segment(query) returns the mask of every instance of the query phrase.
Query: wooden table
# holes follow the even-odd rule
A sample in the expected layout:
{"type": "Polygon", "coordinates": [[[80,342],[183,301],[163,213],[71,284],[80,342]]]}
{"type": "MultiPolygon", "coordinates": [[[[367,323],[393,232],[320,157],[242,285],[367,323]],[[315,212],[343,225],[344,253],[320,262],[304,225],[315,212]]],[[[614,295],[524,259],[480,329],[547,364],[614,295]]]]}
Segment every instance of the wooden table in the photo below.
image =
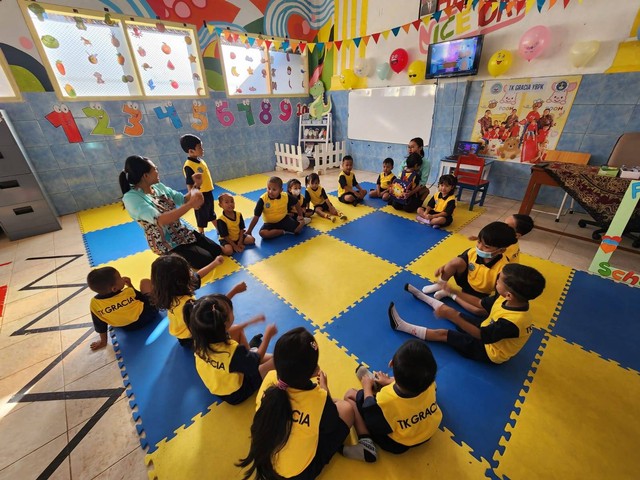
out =
{"type": "Polygon", "coordinates": [[[533,165],[531,169],[531,176],[520,207],[519,213],[529,215],[534,205],[541,186],[546,185],[555,187],[559,187],[561,186],[541,167],[533,165]]]}

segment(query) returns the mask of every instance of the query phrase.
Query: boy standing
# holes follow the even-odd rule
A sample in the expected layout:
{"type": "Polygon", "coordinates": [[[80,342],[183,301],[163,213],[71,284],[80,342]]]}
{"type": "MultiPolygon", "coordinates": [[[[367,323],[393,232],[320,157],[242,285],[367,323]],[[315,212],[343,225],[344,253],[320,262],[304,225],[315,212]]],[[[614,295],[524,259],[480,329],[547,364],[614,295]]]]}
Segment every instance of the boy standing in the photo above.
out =
{"type": "Polygon", "coordinates": [[[499,364],[507,361],[518,353],[526,343],[532,332],[533,326],[531,314],[529,310],[529,301],[538,297],[545,288],[545,279],[538,271],[531,267],[512,263],[505,266],[496,282],[496,294],[482,299],[474,298],[464,306],[473,314],[486,316],[484,320],[457,311],[438,300],[428,296],[408,283],[404,288],[417,298],[431,306],[438,317],[447,319],[457,326],[458,330],[432,329],[407,323],[400,317],[392,301],[389,307],[389,319],[391,328],[410,334],[420,339],[447,343],[462,355],[470,359],[499,364]]]}
{"type": "Polygon", "coordinates": [[[285,234],[299,234],[305,225],[304,216],[304,212],[294,197],[283,192],[283,183],[281,178],[275,176],[270,178],[267,184],[267,192],[262,195],[256,204],[254,215],[246,232],[250,236],[261,214],[265,222],[259,232],[260,236],[264,239],[270,239],[278,237],[285,234]],[[297,221],[288,214],[290,207],[295,207],[298,213],[297,221]]]}
{"type": "Polygon", "coordinates": [[[213,193],[214,185],[208,168],[202,157],[204,153],[202,142],[199,137],[191,134],[185,134],[180,139],[180,145],[188,157],[184,164],[183,170],[186,180],[187,187],[189,191],[194,187],[193,173],[202,173],[202,182],[200,190],[204,198],[204,204],[198,209],[194,211],[196,218],[199,233],[204,234],[204,230],[210,221],[215,224],[216,218],[213,193]]]}
{"type": "Polygon", "coordinates": [[[92,270],[87,277],[87,283],[90,289],[96,293],[95,297],[90,300],[90,310],[95,330],[100,336],[100,340],[89,345],[93,351],[107,346],[107,333],[108,325],[119,327],[129,330],[140,328],[156,318],[158,311],[150,302],[151,283],[150,279],[143,279],[140,284],[140,292],[132,286],[130,278],[121,276],[119,272],[113,267],[103,267],[92,270]]]}

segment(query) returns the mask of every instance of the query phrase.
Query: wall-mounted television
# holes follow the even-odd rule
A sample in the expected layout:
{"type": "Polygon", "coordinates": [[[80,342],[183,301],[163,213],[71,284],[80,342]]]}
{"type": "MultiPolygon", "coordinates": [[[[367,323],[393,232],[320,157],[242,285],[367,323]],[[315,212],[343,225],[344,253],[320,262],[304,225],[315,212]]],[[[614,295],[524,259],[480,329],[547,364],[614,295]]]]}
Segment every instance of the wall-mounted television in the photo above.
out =
{"type": "Polygon", "coordinates": [[[429,45],[427,61],[426,75],[426,79],[473,75],[477,74],[480,60],[483,42],[483,35],[479,35],[472,37],[453,40],[429,45]]]}

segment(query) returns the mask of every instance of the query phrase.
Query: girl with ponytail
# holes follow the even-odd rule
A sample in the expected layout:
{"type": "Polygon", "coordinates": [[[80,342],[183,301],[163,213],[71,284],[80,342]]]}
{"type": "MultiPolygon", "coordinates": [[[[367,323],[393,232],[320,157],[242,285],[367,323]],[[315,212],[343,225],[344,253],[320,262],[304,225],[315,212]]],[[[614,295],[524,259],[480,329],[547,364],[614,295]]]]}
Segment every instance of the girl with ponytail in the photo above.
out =
{"type": "Polygon", "coordinates": [[[273,357],[266,353],[270,340],[278,332],[275,324],[267,325],[263,338],[255,348],[246,349],[247,342],[243,331],[246,326],[259,321],[264,321],[264,316],[258,316],[244,324],[233,326],[234,318],[232,302],[226,295],[212,294],[186,303],[183,311],[185,320],[192,337],[196,369],[203,382],[212,394],[233,405],[239,404],[255,393],[267,372],[273,369],[273,357]]]}
{"type": "Polygon", "coordinates": [[[239,461],[238,466],[246,469],[244,480],[254,477],[259,480],[272,480],[284,478],[315,479],[335,453],[343,451],[343,444],[354,422],[354,414],[348,403],[343,400],[334,401],[329,394],[326,375],[319,369],[318,362],[319,355],[318,346],[312,334],[300,326],[287,332],[277,341],[274,351],[275,370],[267,374],[257,395],[257,409],[251,429],[251,445],[247,457],[239,461]],[[317,377],[318,385],[312,381],[311,377],[317,377]]]}

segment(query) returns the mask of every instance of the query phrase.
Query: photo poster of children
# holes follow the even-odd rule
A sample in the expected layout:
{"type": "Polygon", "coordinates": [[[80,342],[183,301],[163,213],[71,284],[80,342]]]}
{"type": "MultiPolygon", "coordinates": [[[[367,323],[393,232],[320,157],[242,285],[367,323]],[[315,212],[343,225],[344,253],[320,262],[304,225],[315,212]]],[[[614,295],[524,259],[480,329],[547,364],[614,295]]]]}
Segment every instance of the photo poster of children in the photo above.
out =
{"type": "Polygon", "coordinates": [[[579,87],[582,76],[549,77],[532,79],[491,80],[485,81],[475,121],[471,140],[484,143],[479,154],[504,160],[525,163],[539,163],[545,160],[546,150],[553,150],[557,145],[579,87]]]}
{"type": "Polygon", "coordinates": [[[426,15],[431,15],[437,11],[438,4],[438,0],[420,0],[420,6],[419,17],[428,16],[426,15]]]}

